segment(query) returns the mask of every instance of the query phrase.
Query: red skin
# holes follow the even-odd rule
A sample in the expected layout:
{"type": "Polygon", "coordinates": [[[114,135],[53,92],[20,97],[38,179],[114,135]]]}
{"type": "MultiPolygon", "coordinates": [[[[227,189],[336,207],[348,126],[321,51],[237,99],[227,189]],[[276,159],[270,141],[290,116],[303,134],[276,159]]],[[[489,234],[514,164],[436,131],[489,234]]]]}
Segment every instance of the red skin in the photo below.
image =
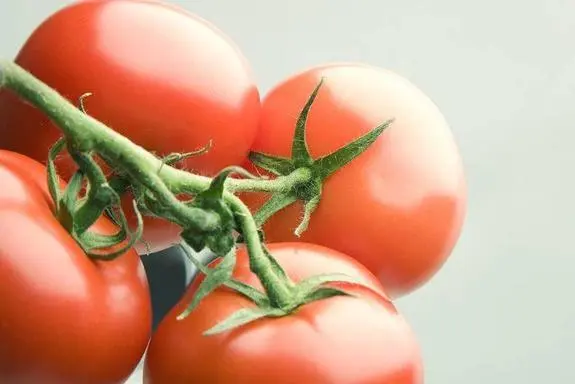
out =
{"type": "MultiPolygon", "coordinates": [[[[294,384],[423,384],[423,370],[419,348],[412,331],[391,302],[384,297],[383,289],[375,277],[356,261],[344,255],[320,246],[300,243],[269,244],[269,249],[295,281],[315,274],[335,272],[344,273],[357,279],[369,288],[347,284],[339,286],[358,297],[336,297],[306,305],[290,316],[274,319],[266,318],[229,332],[213,336],[202,336],[202,333],[237,310],[252,305],[241,296],[224,288],[219,288],[204,299],[188,318],[180,321],[176,319],[190,301],[201,280],[197,278],[179,304],[166,316],[153,337],[146,356],[144,384],[216,383],[221,384],[294,384]]],[[[238,262],[234,275],[236,279],[260,287],[256,278],[250,271],[245,250],[238,252],[238,262]]]]}
{"type": "MultiPolygon", "coordinates": [[[[145,350],[150,334],[152,313],[146,276],[137,253],[132,249],[111,262],[95,262],[90,260],[57,220],[52,212],[53,206],[47,189],[45,167],[33,160],[12,152],[0,151],[0,282],[0,296],[2,300],[0,307],[0,382],[15,384],[66,384],[75,383],[98,384],[124,383],[134,370],[145,350]]],[[[111,234],[117,230],[109,221],[101,219],[91,229],[104,234],[111,234]]]]}

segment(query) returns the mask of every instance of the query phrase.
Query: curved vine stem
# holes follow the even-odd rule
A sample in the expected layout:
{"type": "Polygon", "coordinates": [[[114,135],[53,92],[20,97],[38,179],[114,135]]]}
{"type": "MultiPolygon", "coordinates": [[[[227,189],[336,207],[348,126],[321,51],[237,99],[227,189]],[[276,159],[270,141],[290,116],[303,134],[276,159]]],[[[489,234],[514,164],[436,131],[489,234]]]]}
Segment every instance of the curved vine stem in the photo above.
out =
{"type": "MultiPolygon", "coordinates": [[[[233,314],[226,320],[209,330],[207,334],[219,333],[264,317],[278,317],[288,315],[302,305],[346,293],[338,289],[322,286],[328,283],[338,281],[351,281],[340,274],[319,276],[295,284],[264,245],[258,228],[267,217],[293,200],[305,201],[304,220],[297,229],[297,235],[306,228],[312,213],[320,202],[323,180],[336,170],[344,166],[366,150],[389,124],[385,123],[331,154],[314,160],[309,153],[305,139],[307,117],[321,84],[317,85],[297,121],[292,158],[288,159],[261,153],[252,153],[250,158],[258,166],[279,177],[272,179],[232,179],[227,177],[233,169],[225,170],[213,179],[176,169],[86,113],[81,103],[79,109],[54,90],[13,62],[0,61],[0,86],[11,90],[46,114],[64,134],[68,150],[81,169],[94,183],[117,193],[98,172],[97,165],[84,155],[96,154],[112,167],[133,187],[141,191],[145,199],[145,207],[150,214],[172,221],[182,227],[182,238],[193,247],[207,246],[221,255],[227,255],[220,269],[211,274],[205,285],[205,290],[213,290],[218,284],[229,283],[234,264],[236,242],[231,232],[238,229],[246,245],[251,271],[257,276],[268,300],[252,300],[257,308],[245,308],[233,314]],[[271,201],[258,216],[258,222],[242,200],[233,193],[244,191],[259,191],[272,193],[282,199],[271,201]],[[194,195],[194,200],[183,201],[176,197],[182,194],[194,195]]],[[[96,213],[101,213],[105,207],[99,205],[97,211],[92,212],[93,207],[82,207],[82,213],[91,220],[96,213]]],[[[103,194],[92,199],[97,202],[106,201],[107,195],[103,194]]],[[[84,231],[86,226],[79,226],[84,231]]]]}
{"type": "MultiPolygon", "coordinates": [[[[217,231],[219,224],[219,217],[211,212],[184,204],[174,196],[183,192],[198,194],[209,188],[212,179],[183,171],[170,166],[147,151],[94,118],[86,114],[38,79],[12,62],[0,62],[0,85],[9,88],[41,110],[60,128],[66,137],[69,148],[78,152],[96,152],[108,163],[118,168],[126,175],[147,188],[177,222],[182,227],[203,232],[217,231]]],[[[247,206],[231,192],[225,191],[222,196],[235,213],[248,249],[252,271],[259,277],[271,301],[280,308],[289,304],[289,287],[275,272],[261,242],[257,226],[247,206]]],[[[276,190],[289,187],[285,185],[298,179],[298,175],[286,177],[287,182],[266,180],[230,180],[229,187],[237,191],[242,189],[242,183],[247,189],[276,190]]],[[[301,178],[306,178],[308,174],[302,174],[301,178]]]]}

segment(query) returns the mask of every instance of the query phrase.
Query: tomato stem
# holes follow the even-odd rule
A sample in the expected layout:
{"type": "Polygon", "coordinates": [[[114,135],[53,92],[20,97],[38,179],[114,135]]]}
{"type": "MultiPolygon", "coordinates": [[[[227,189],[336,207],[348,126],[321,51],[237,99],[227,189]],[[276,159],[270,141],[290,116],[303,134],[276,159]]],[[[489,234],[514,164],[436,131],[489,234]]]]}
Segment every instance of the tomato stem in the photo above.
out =
{"type": "Polygon", "coordinates": [[[231,195],[229,200],[235,212],[240,225],[241,225],[250,260],[250,268],[253,273],[257,275],[273,307],[282,309],[290,305],[292,301],[292,296],[289,283],[276,273],[272,265],[270,260],[266,254],[259,234],[257,225],[249,209],[237,196],[231,195]]]}
{"type": "Polygon", "coordinates": [[[150,190],[158,201],[169,210],[178,224],[194,228],[202,232],[216,230],[220,224],[217,216],[198,208],[188,207],[180,203],[163,180],[175,180],[181,177],[187,177],[194,180],[195,191],[198,192],[208,187],[210,178],[199,178],[194,175],[167,166],[159,159],[144,149],[90,116],[82,112],[57,92],[14,63],[8,62],[0,62],[0,70],[3,81],[3,86],[10,89],[44,112],[62,131],[66,137],[69,146],[73,151],[82,152],[96,151],[112,166],[117,167],[150,190]]]}
{"type": "MultiPolygon", "coordinates": [[[[45,113],[64,133],[69,148],[76,153],[85,153],[96,152],[110,165],[149,190],[162,208],[164,214],[188,231],[203,233],[217,232],[221,225],[219,216],[213,212],[185,204],[177,199],[175,195],[183,192],[197,194],[208,189],[213,179],[197,175],[173,168],[144,149],[79,109],[50,87],[13,62],[0,61],[0,85],[11,90],[45,113]]],[[[274,180],[228,179],[222,197],[231,207],[236,216],[249,253],[252,272],[257,275],[269,298],[272,305],[278,308],[289,306],[292,300],[289,283],[277,274],[272,262],[265,252],[259,234],[257,225],[247,206],[229,190],[238,191],[262,190],[267,191],[281,191],[291,188],[292,185],[309,179],[310,175],[303,170],[274,180]]]]}
{"type": "Polygon", "coordinates": [[[270,197],[257,211],[254,215],[255,220],[259,227],[260,227],[272,216],[277,212],[283,209],[292,204],[298,200],[296,194],[285,194],[281,193],[279,194],[275,194],[270,197]]]}
{"type": "MultiPolygon", "coordinates": [[[[95,253],[91,249],[103,249],[123,238],[127,223],[122,209],[119,218],[122,223],[120,232],[116,235],[104,237],[88,231],[88,224],[111,205],[119,205],[119,192],[112,185],[132,187],[139,202],[133,206],[138,216],[138,230],[127,245],[131,247],[134,239],[141,236],[142,223],[139,209],[173,222],[182,227],[182,239],[193,248],[208,248],[224,258],[221,268],[208,273],[204,296],[219,285],[239,285],[231,279],[235,258],[236,240],[233,235],[234,229],[240,233],[247,247],[251,271],[257,276],[267,295],[267,300],[254,300],[256,308],[244,308],[210,330],[208,334],[218,333],[260,318],[286,316],[307,303],[348,293],[341,290],[323,286],[329,282],[354,281],[346,276],[329,274],[311,277],[296,284],[291,280],[278,262],[268,251],[262,241],[259,230],[260,223],[278,210],[297,200],[304,201],[304,219],[296,231],[298,235],[307,227],[311,215],[320,202],[323,180],[365,151],[390,123],[385,123],[355,141],[320,159],[312,159],[305,139],[307,118],[321,84],[316,87],[298,118],[291,159],[283,158],[261,153],[251,153],[250,158],[254,164],[278,176],[273,180],[254,178],[245,171],[237,168],[228,168],[213,179],[174,168],[168,164],[173,158],[160,159],[86,113],[81,102],[79,108],[68,101],[56,91],[13,62],[0,61],[0,86],[9,89],[45,113],[64,134],[68,150],[79,167],[80,178],[86,176],[91,187],[100,189],[88,194],[87,205],[80,206],[80,225],[74,222],[78,209],[64,198],[78,195],[73,189],[57,203],[66,206],[72,215],[72,234],[81,245],[92,244],[86,251],[87,255],[109,260],[118,256],[124,249],[103,255],[95,253]],[[272,198],[264,210],[254,217],[247,206],[233,192],[260,191],[272,193],[272,198]],[[93,157],[94,153],[103,159],[126,184],[105,179],[93,157]],[[228,179],[230,172],[240,173],[248,179],[228,179]],[[194,195],[193,200],[179,200],[181,194],[194,195]]],[[[240,285],[243,294],[256,297],[252,288],[240,285]]],[[[49,177],[53,184],[51,194],[59,197],[54,177],[49,177]]],[[[53,163],[49,168],[49,172],[55,173],[53,163]]],[[[193,302],[196,306],[201,296],[193,302]]]]}

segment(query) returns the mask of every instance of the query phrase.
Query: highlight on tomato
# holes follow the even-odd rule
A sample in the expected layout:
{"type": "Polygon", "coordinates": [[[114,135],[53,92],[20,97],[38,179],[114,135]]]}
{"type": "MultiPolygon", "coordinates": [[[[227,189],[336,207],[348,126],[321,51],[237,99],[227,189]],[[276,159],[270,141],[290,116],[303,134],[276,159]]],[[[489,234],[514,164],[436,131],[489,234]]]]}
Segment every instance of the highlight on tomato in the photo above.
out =
{"type": "MultiPolygon", "coordinates": [[[[124,383],[132,373],[143,355],[149,340],[151,324],[151,308],[147,282],[140,259],[134,250],[127,250],[113,261],[91,260],[71,235],[57,219],[54,204],[46,183],[46,170],[41,164],[22,155],[7,151],[0,151],[0,282],[0,383],[124,383]]],[[[103,217],[90,228],[99,235],[112,235],[117,228],[103,217]]]]}
{"type": "MultiPolygon", "coordinates": [[[[178,317],[190,303],[203,281],[203,277],[196,278],[183,298],[164,319],[153,336],[145,359],[144,384],[217,383],[224,384],[272,383],[281,384],[303,383],[326,384],[332,383],[351,384],[423,384],[423,371],[419,347],[409,326],[387,298],[379,281],[363,266],[348,256],[321,246],[302,243],[278,243],[268,245],[268,249],[296,283],[318,274],[341,273],[355,279],[358,284],[334,283],[330,287],[344,289],[351,296],[338,296],[304,305],[288,316],[276,318],[266,317],[226,332],[205,336],[205,331],[237,311],[255,306],[252,302],[225,287],[217,288],[204,298],[189,316],[179,321],[178,317]]],[[[257,278],[250,270],[246,249],[242,248],[238,252],[233,276],[237,281],[261,288],[257,278]]]]}
{"type": "MultiPolygon", "coordinates": [[[[430,279],[440,268],[451,253],[460,234],[466,211],[466,187],[461,158],[453,135],[441,111],[424,93],[404,78],[387,70],[371,66],[350,63],[317,66],[298,73],[277,84],[263,99],[259,132],[253,145],[251,158],[263,174],[286,175],[293,171],[294,128],[301,122],[302,109],[314,89],[322,82],[314,102],[306,112],[305,133],[306,147],[309,151],[308,161],[299,164],[311,164],[313,160],[327,156],[378,126],[386,123],[384,132],[364,153],[324,180],[320,175],[317,183],[312,182],[302,185],[299,201],[275,212],[270,218],[260,214],[263,206],[282,206],[282,200],[268,201],[266,195],[249,193],[241,196],[263,224],[266,239],[271,242],[302,241],[323,245],[354,257],[378,277],[391,297],[400,297],[413,291],[430,279]],[[295,236],[304,211],[303,202],[310,214],[307,229],[295,236]]],[[[338,161],[338,156],[331,156],[330,162],[338,161]]],[[[296,200],[290,194],[285,202],[296,200]]]]}
{"type": "MultiPolygon", "coordinates": [[[[92,93],[85,101],[87,113],[162,158],[175,153],[194,152],[209,147],[207,152],[177,161],[178,166],[205,175],[212,175],[226,166],[240,164],[245,160],[256,134],[260,105],[259,94],[248,63],[239,49],[224,33],[206,21],[175,5],[160,1],[138,0],[76,2],[58,11],[42,22],[26,41],[15,59],[16,63],[75,103],[83,94],[92,93]]],[[[43,113],[10,93],[2,91],[0,95],[0,148],[15,151],[45,163],[47,151],[61,133],[43,113]]],[[[180,228],[162,219],[146,217],[143,241],[136,246],[140,253],[157,252],[178,242],[180,228]]],[[[74,167],[68,156],[61,156],[57,163],[62,176],[68,180],[74,167]]],[[[130,212],[132,195],[126,195],[126,209],[130,212]]],[[[135,227],[136,215],[131,211],[128,218],[135,227]]]]}

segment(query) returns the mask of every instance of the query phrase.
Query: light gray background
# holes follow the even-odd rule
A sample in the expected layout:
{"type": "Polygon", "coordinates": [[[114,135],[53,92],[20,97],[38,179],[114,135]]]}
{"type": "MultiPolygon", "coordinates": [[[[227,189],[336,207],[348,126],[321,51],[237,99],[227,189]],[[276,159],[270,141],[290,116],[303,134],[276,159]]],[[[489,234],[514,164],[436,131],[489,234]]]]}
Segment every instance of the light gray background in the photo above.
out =
{"type": "MultiPolygon", "coordinates": [[[[464,233],[451,260],[428,286],[398,303],[421,340],[426,366],[426,384],[506,384],[575,383],[575,328],[574,279],[575,184],[573,180],[575,124],[575,3],[571,0],[486,0],[482,1],[310,0],[272,1],[191,0],[175,1],[216,24],[237,42],[251,62],[264,93],[284,77],[310,65],[332,61],[361,61],[388,68],[407,77],[435,100],[449,120],[458,139],[466,165],[470,192],[469,214],[464,233]]],[[[12,57],[34,27],[52,12],[71,1],[53,0],[0,0],[0,56],[12,57]]]]}

